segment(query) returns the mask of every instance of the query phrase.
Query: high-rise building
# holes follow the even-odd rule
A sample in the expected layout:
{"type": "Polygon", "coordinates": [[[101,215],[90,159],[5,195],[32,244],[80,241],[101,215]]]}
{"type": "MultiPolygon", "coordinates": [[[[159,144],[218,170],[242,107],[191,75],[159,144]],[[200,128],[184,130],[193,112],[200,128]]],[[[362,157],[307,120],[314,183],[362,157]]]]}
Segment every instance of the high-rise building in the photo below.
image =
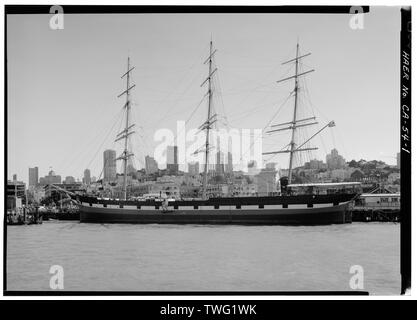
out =
{"type": "Polygon", "coordinates": [[[83,183],[88,185],[91,184],[91,173],[89,169],[85,169],[84,172],[83,183]]]}
{"type": "Polygon", "coordinates": [[[400,168],[401,164],[401,153],[399,153],[401,152],[397,153],[396,161],[397,163],[397,168],[400,168]]]}
{"type": "Polygon", "coordinates": [[[116,179],[116,152],[117,151],[108,149],[104,151],[103,156],[103,181],[108,182],[114,182],[116,179]]]}
{"type": "Polygon", "coordinates": [[[168,174],[173,175],[179,174],[178,173],[178,167],[179,169],[178,162],[178,147],[176,146],[168,146],[167,149],[167,168],[168,174]]]}
{"type": "Polygon", "coordinates": [[[223,152],[219,151],[216,154],[216,174],[219,175],[224,175],[224,165],[225,161],[224,160],[224,156],[223,152]]]}
{"type": "Polygon", "coordinates": [[[199,162],[191,162],[193,163],[188,163],[188,173],[191,175],[198,175],[199,173],[199,162]]]}
{"type": "Polygon", "coordinates": [[[153,157],[149,156],[145,156],[145,170],[146,174],[152,174],[158,172],[158,164],[157,162],[153,157]]]}
{"type": "Polygon", "coordinates": [[[38,185],[39,178],[38,167],[33,167],[35,168],[29,168],[29,187],[38,185]]]}
{"type": "Polygon", "coordinates": [[[345,159],[341,156],[339,155],[337,150],[332,148],[331,153],[326,156],[326,161],[327,165],[330,170],[336,169],[340,169],[344,167],[345,167],[345,159]]]}
{"type": "Polygon", "coordinates": [[[230,173],[234,172],[233,171],[233,160],[232,153],[230,152],[228,152],[227,157],[227,164],[225,166],[225,172],[230,173]]]}

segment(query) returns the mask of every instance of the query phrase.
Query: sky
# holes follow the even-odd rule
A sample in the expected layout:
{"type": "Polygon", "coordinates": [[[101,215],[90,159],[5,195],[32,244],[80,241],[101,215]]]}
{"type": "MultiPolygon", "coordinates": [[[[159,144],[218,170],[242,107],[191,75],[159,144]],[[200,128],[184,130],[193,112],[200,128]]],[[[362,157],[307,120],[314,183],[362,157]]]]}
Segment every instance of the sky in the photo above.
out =
{"type": "MultiPolygon", "coordinates": [[[[8,15],[7,20],[7,45],[8,97],[7,109],[8,139],[8,180],[16,173],[19,180],[28,181],[28,167],[39,166],[39,176],[46,176],[51,166],[58,175],[80,178],[87,167],[96,178],[100,175],[103,163],[103,151],[109,148],[122,151],[121,143],[114,143],[114,137],[121,129],[123,98],[116,98],[127,86],[120,76],[126,71],[127,55],[135,67],[131,77],[136,86],[132,91],[132,122],[136,123],[136,132],[130,140],[136,168],[144,167],[144,156],[153,154],[160,142],[154,138],[166,129],[175,131],[178,120],[187,122],[185,132],[200,125],[207,115],[207,103],[203,99],[208,86],[199,87],[208,75],[208,66],[203,64],[208,56],[210,38],[216,48],[213,109],[219,114],[218,126],[227,128],[264,129],[265,125],[290,121],[294,103],[292,97],[284,104],[294,86],[292,81],[277,83],[279,79],[291,76],[294,72],[293,66],[280,64],[295,57],[297,39],[302,53],[312,53],[302,60],[302,70],[315,69],[312,73],[302,77],[299,112],[299,118],[315,115],[319,124],[308,129],[311,135],[332,119],[337,126],[325,130],[311,142],[319,150],[308,153],[310,157],[325,160],[325,156],[335,147],[346,160],[377,159],[394,165],[399,147],[399,63],[400,11],[398,7],[371,7],[370,13],[364,15],[364,29],[350,29],[350,15],[274,14],[198,14],[64,15],[64,30],[52,30],[49,26],[50,15],[8,15]]],[[[287,132],[261,138],[263,151],[281,150],[290,141],[287,132]]],[[[279,168],[288,168],[288,154],[265,157],[262,162],[276,162],[279,168]]]]}

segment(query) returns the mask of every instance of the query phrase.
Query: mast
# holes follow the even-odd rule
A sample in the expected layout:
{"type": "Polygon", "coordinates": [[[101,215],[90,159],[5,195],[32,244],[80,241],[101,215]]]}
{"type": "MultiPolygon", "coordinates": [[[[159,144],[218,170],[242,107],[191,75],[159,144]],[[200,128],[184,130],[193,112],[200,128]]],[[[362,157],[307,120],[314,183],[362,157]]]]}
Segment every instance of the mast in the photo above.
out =
{"type": "Polygon", "coordinates": [[[295,64],[295,83],[294,92],[295,96],[294,103],[294,107],[292,132],[290,146],[290,151],[289,170],[289,174],[288,183],[291,184],[292,176],[292,169],[294,153],[295,145],[295,140],[294,142],[296,126],[295,128],[297,113],[298,89],[299,89],[298,82],[298,64],[299,48],[299,44],[297,41],[295,64]]]}
{"type": "Polygon", "coordinates": [[[204,82],[199,86],[202,87],[208,81],[208,93],[207,91],[208,99],[208,108],[207,119],[201,128],[206,130],[205,155],[205,159],[203,181],[203,199],[207,199],[207,179],[208,167],[210,143],[209,138],[211,126],[215,121],[216,114],[212,115],[212,92],[213,94],[212,85],[212,75],[216,72],[217,68],[212,72],[212,58],[217,50],[213,50],[213,44],[211,39],[210,41],[210,47],[209,56],[204,63],[205,65],[208,61],[208,76],[204,82]]]}
{"type": "Polygon", "coordinates": [[[315,121],[316,117],[312,117],[301,119],[297,119],[298,100],[299,84],[299,77],[305,75],[314,71],[314,69],[299,73],[299,61],[303,58],[309,56],[311,53],[300,55],[299,48],[299,44],[297,41],[296,52],[296,57],[292,59],[282,63],[282,65],[295,62],[295,75],[277,81],[277,83],[283,82],[294,78],[295,82],[294,93],[294,108],[292,121],[273,125],[270,127],[277,127],[277,129],[273,129],[266,132],[271,133],[279,131],[288,130],[292,130],[291,139],[289,144],[289,148],[290,149],[263,153],[263,155],[286,153],[290,153],[288,180],[288,184],[291,184],[292,180],[292,175],[294,160],[294,153],[311,150],[317,150],[317,147],[309,147],[301,148],[309,141],[327,127],[332,127],[336,125],[332,120],[307,140],[297,146],[295,140],[296,128],[317,124],[319,123],[315,121]],[[281,127],[284,125],[289,125],[286,127],[281,127]]]}
{"type": "Polygon", "coordinates": [[[133,128],[134,124],[130,125],[129,121],[130,107],[130,90],[134,88],[135,84],[130,87],[130,72],[135,68],[130,66],[130,57],[128,57],[127,64],[127,72],[122,75],[121,78],[126,77],[126,90],[117,97],[120,97],[126,93],[126,102],[124,106],[126,110],[125,129],[118,134],[115,142],[124,139],[124,150],[121,156],[116,159],[119,160],[123,160],[123,199],[126,200],[127,198],[127,162],[130,157],[134,154],[128,151],[128,137],[135,132],[129,129],[133,128]]]}

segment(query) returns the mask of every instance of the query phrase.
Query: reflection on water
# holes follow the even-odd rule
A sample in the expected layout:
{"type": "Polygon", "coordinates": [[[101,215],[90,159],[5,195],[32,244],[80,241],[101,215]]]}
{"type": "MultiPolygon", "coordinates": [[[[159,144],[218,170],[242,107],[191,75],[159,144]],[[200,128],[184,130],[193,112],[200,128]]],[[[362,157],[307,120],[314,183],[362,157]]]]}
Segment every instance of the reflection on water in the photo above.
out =
{"type": "Polygon", "coordinates": [[[364,289],[373,294],[400,294],[400,225],[390,223],[357,223],[342,225],[298,227],[280,226],[228,226],[81,224],[77,222],[66,222],[48,221],[41,225],[21,226],[9,226],[7,232],[7,290],[49,290],[50,270],[51,265],[61,265],[64,270],[64,290],[173,291],[226,291],[349,290],[350,270],[351,265],[361,265],[364,270],[364,289]]]}

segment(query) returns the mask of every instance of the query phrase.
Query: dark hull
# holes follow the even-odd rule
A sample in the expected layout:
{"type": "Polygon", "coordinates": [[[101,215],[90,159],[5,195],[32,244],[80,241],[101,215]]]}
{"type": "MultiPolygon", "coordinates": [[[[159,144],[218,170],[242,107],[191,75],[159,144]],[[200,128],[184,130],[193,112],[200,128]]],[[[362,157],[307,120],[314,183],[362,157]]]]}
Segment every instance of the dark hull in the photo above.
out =
{"type": "Polygon", "coordinates": [[[164,212],[161,210],[142,210],[122,208],[110,208],[96,207],[85,205],[80,205],[80,221],[92,223],[108,223],[169,224],[218,224],[273,225],[313,225],[336,224],[349,223],[353,220],[348,202],[327,207],[307,208],[251,209],[219,209],[215,210],[211,209],[206,210],[202,209],[194,210],[171,210],[164,212]]]}

